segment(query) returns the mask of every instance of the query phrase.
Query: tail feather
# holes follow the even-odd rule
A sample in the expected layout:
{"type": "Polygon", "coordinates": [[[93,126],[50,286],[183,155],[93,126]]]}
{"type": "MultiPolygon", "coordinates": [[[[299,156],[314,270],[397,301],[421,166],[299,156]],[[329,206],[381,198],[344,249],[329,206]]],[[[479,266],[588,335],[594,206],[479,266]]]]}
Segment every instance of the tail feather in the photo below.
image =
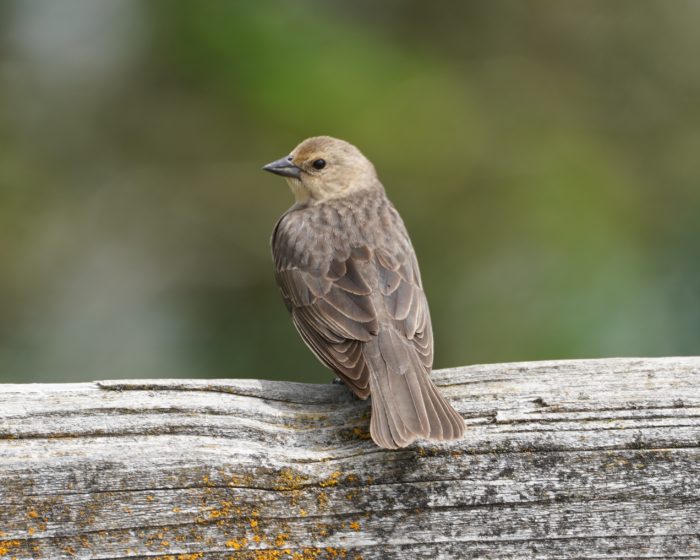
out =
{"type": "Polygon", "coordinates": [[[382,391],[379,391],[372,395],[372,408],[370,428],[370,434],[374,442],[381,447],[389,449],[394,449],[400,446],[401,442],[407,441],[406,431],[402,421],[394,415],[391,414],[393,410],[386,401],[386,397],[382,391]]]}
{"type": "Polygon", "coordinates": [[[377,340],[366,344],[364,352],[366,361],[370,371],[370,391],[372,399],[372,413],[370,431],[372,438],[379,446],[392,449],[407,446],[418,438],[438,440],[449,440],[461,438],[464,433],[464,423],[461,417],[443,397],[430,378],[429,373],[409,341],[390,331],[386,333],[380,333],[377,340]]]}
{"type": "Polygon", "coordinates": [[[432,393],[430,400],[431,404],[436,408],[436,421],[430,423],[431,429],[429,436],[431,439],[444,440],[451,440],[463,437],[465,428],[463,419],[445,399],[439,392],[437,388],[430,379],[427,389],[432,393]],[[437,421],[438,417],[441,420],[437,421]]]}

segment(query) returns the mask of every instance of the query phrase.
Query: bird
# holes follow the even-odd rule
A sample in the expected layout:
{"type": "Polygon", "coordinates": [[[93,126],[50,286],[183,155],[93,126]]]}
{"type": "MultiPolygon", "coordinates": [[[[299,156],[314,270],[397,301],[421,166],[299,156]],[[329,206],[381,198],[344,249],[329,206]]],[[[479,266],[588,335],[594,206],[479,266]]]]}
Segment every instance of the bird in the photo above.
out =
{"type": "Polygon", "coordinates": [[[418,439],[453,440],[463,437],[465,427],[463,419],[441,394],[431,379],[433,359],[433,335],[429,310],[414,249],[402,219],[388,198],[373,164],[353,144],[328,136],[316,136],[304,140],[287,155],[264,166],[264,170],[285,178],[296,201],[280,218],[273,229],[271,244],[276,280],[296,330],[315,356],[361,399],[371,398],[370,436],[377,445],[386,449],[404,448],[418,439]]]}

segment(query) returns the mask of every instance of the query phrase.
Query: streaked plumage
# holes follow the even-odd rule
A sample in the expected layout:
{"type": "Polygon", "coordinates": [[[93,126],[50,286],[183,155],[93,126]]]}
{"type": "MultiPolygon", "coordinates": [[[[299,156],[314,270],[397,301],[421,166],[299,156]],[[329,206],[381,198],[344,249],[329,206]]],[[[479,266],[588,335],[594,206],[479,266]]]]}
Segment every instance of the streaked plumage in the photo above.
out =
{"type": "Polygon", "coordinates": [[[328,137],[315,137],[302,142],[288,157],[268,165],[266,169],[286,176],[298,202],[279,219],[272,236],[272,247],[277,281],[294,324],[305,342],[318,358],[331,369],[362,399],[372,396],[371,436],[378,445],[387,448],[404,447],[419,437],[441,440],[460,438],[464,430],[463,420],[439,393],[430,378],[433,359],[433,344],[430,316],[414,251],[402,220],[388,199],[371,163],[353,145],[328,137]],[[320,160],[325,164],[321,170],[314,167],[320,160]]]}

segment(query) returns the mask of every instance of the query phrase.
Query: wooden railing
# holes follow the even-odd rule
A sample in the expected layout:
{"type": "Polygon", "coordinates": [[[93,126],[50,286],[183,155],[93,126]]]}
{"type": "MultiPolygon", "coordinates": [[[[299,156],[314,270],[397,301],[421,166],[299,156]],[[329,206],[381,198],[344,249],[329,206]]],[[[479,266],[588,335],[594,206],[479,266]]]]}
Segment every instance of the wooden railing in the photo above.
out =
{"type": "Polygon", "coordinates": [[[700,358],[614,359],[480,365],[434,372],[435,381],[464,418],[468,428],[464,440],[448,443],[421,442],[399,451],[380,450],[368,437],[369,405],[352,399],[346,387],[251,380],[149,380],[62,384],[0,385],[0,559],[198,559],[583,558],[663,558],[700,557],[700,358]]]}

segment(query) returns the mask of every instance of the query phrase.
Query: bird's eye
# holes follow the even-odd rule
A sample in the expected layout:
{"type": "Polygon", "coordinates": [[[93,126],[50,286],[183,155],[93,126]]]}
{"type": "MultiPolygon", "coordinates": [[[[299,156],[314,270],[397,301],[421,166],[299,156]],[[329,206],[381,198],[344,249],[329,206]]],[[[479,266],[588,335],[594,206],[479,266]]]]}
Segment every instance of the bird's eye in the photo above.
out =
{"type": "Polygon", "coordinates": [[[315,169],[319,170],[323,169],[326,165],[326,161],[323,159],[316,159],[312,164],[315,169]]]}

